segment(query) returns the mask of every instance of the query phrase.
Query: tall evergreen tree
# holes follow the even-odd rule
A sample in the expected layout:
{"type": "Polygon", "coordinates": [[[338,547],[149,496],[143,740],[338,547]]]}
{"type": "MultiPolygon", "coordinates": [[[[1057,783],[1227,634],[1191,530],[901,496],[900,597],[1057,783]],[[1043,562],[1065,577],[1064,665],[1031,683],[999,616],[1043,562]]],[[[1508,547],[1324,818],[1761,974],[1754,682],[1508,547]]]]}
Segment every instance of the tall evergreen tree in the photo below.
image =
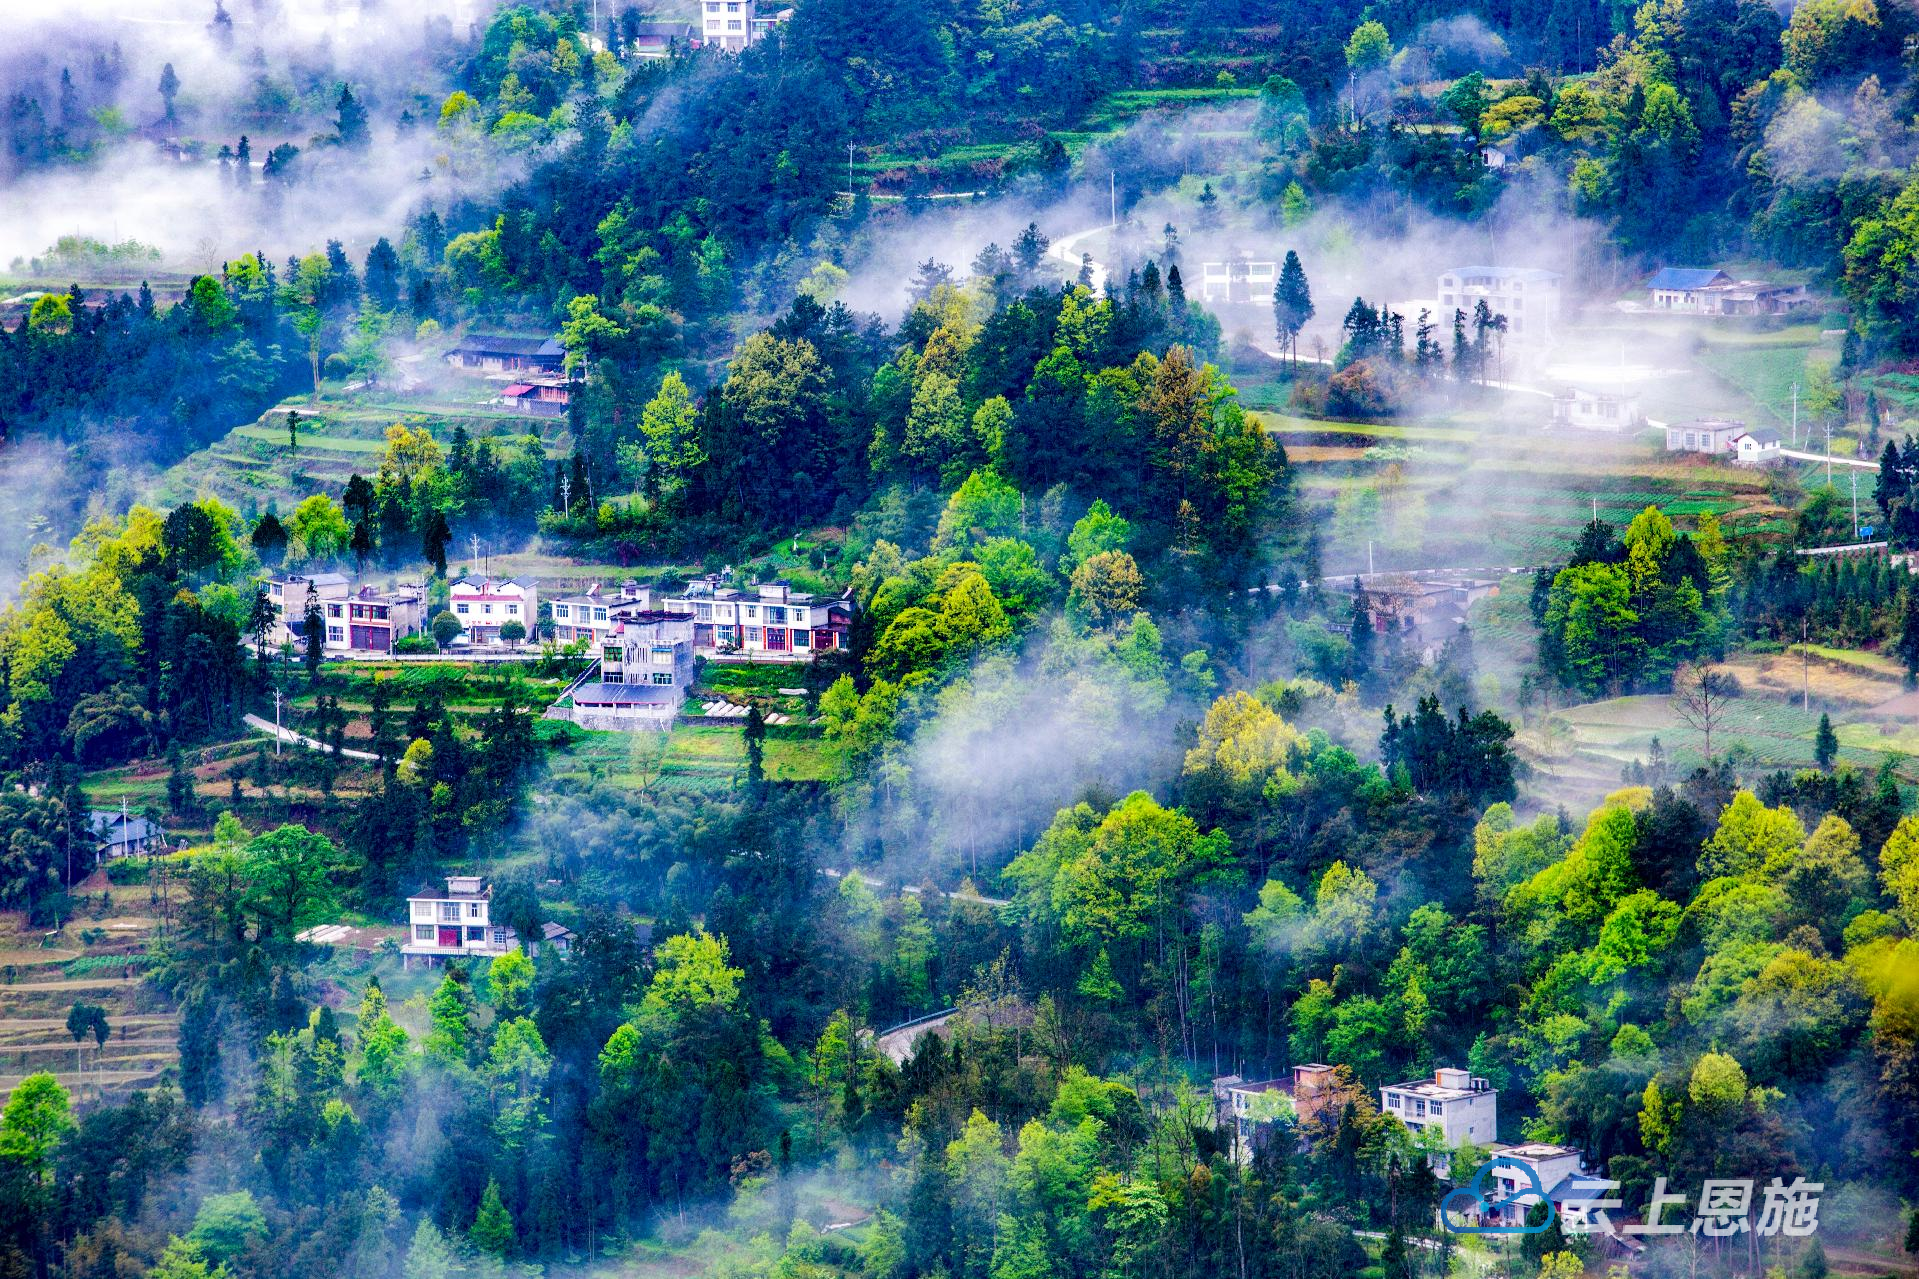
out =
{"type": "Polygon", "coordinates": [[[1288,249],[1275,287],[1273,302],[1277,336],[1283,350],[1291,356],[1293,367],[1297,368],[1297,343],[1299,333],[1315,313],[1308,280],[1296,251],[1288,249]]]}

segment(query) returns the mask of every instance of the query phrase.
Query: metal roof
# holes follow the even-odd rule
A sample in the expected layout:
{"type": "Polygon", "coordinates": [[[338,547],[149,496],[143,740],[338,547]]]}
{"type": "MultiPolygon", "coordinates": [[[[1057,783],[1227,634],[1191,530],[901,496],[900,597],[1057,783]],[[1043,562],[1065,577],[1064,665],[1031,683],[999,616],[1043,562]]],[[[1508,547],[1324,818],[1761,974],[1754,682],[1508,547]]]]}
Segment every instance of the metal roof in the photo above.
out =
{"type": "Polygon", "coordinates": [[[1718,283],[1729,282],[1731,278],[1724,271],[1714,268],[1690,268],[1664,267],[1651,276],[1646,286],[1650,289],[1675,290],[1693,290],[1705,288],[1718,283]]]}

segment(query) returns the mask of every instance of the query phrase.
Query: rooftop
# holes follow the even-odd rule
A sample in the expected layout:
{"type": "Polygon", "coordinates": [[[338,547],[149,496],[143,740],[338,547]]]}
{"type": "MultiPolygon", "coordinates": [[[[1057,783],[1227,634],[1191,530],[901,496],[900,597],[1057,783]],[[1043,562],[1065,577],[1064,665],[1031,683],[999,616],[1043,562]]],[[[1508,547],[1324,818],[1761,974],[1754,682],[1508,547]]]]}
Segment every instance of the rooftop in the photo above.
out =
{"type": "Polygon", "coordinates": [[[1755,427],[1745,430],[1743,438],[1750,438],[1757,444],[1764,446],[1781,444],[1782,438],[1775,428],[1767,427],[1755,427]]]}
{"type": "Polygon", "coordinates": [[[1485,277],[1537,281],[1558,280],[1562,278],[1560,273],[1548,269],[1523,267],[1504,267],[1479,265],[1450,268],[1444,274],[1466,277],[1485,277]]]}
{"type": "Polygon", "coordinates": [[[1442,1068],[1435,1071],[1434,1076],[1386,1086],[1385,1091],[1401,1092],[1431,1100],[1447,1101],[1471,1096],[1497,1094],[1484,1078],[1471,1076],[1464,1070],[1442,1068]]]}
{"type": "Polygon", "coordinates": [[[592,683],[582,685],[573,692],[575,706],[636,705],[659,705],[676,704],[683,700],[676,686],[665,686],[592,683]]]}
{"type": "Polygon", "coordinates": [[[1697,290],[1716,284],[1730,282],[1730,277],[1724,271],[1714,268],[1693,268],[1665,267],[1652,275],[1645,286],[1650,289],[1669,290],[1697,290]]]}
{"type": "Polygon", "coordinates": [[[465,338],[452,350],[456,353],[467,352],[471,353],[558,358],[564,355],[564,349],[556,339],[549,337],[473,334],[465,338]]]}

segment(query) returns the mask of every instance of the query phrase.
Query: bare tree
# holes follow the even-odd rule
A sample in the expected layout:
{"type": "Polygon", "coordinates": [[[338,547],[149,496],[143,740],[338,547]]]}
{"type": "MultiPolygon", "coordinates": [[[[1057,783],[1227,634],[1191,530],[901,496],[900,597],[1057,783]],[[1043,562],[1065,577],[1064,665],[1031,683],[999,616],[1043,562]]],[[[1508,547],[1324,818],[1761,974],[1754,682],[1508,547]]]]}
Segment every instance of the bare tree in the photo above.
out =
{"type": "Polygon", "coordinates": [[[1703,736],[1706,765],[1710,766],[1713,759],[1713,733],[1725,724],[1730,709],[1729,704],[1742,691],[1736,678],[1728,672],[1701,665],[1683,665],[1675,672],[1673,687],[1673,709],[1681,720],[1703,736]]]}

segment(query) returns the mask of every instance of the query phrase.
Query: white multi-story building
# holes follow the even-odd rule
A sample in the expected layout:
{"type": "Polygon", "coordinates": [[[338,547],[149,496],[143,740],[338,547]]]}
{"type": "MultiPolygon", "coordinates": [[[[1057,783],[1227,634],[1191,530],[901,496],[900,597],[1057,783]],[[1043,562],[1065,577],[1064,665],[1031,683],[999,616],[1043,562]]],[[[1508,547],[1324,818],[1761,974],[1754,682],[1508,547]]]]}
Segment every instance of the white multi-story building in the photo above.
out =
{"type": "Polygon", "coordinates": [[[452,958],[480,957],[490,959],[517,947],[519,941],[513,929],[494,922],[490,916],[490,887],[481,876],[448,876],[443,892],[426,890],[408,898],[408,936],[401,948],[404,966],[410,967],[416,957],[428,966],[452,958]]]}
{"type": "Polygon", "coordinates": [[[579,684],[572,692],[570,718],[584,728],[606,731],[670,731],[695,679],[693,624],[691,613],[646,609],[631,605],[618,610],[619,617],[601,647],[599,681],[579,684]]]}
{"type": "Polygon", "coordinates": [[[1442,330],[1449,328],[1454,311],[1465,311],[1469,321],[1479,301],[1484,300],[1494,315],[1507,318],[1506,341],[1512,345],[1538,347],[1552,341],[1562,307],[1562,278],[1559,273],[1545,269],[1474,266],[1449,269],[1439,277],[1437,295],[1439,310],[1434,319],[1442,330]]]}
{"type": "Polygon", "coordinates": [[[277,617],[268,639],[275,646],[288,643],[304,649],[308,602],[318,606],[323,620],[322,651],[329,656],[391,654],[395,640],[426,630],[426,599],[423,587],[404,584],[385,589],[364,585],[354,589],[345,574],[330,572],[306,575],[291,574],[268,579],[263,585],[277,617]]]}
{"type": "Polygon", "coordinates": [[[689,582],[683,591],[663,597],[660,607],[692,616],[694,645],[697,651],[721,656],[740,655],[752,660],[809,661],[820,652],[848,648],[852,608],[851,595],[829,599],[792,591],[786,582],[764,583],[747,590],[727,586],[719,575],[712,575],[689,582]]]}
{"type": "Polygon", "coordinates": [[[1448,1148],[1467,1142],[1483,1146],[1493,1144],[1497,1135],[1497,1091],[1490,1087],[1487,1080],[1460,1068],[1437,1068],[1432,1079],[1423,1079],[1384,1087],[1381,1091],[1381,1109],[1417,1132],[1424,1130],[1440,1138],[1448,1148]]]}
{"type": "Polygon", "coordinates": [[[449,594],[449,608],[459,620],[469,643],[481,646],[500,645],[500,628],[508,622],[520,622],[528,639],[533,635],[538,616],[538,592],[536,584],[526,579],[468,578],[453,584],[449,594]]]}
{"type": "Polygon", "coordinates": [[[604,642],[617,624],[621,609],[646,609],[651,607],[651,591],[629,578],[616,593],[604,592],[597,582],[582,593],[553,599],[549,604],[553,638],[560,643],[584,641],[596,646],[604,642]]]}
{"type": "Polygon", "coordinates": [[[1211,304],[1271,304],[1279,272],[1279,263],[1269,260],[1232,259],[1225,261],[1208,261],[1201,264],[1200,301],[1211,304]]]}
{"type": "Polygon", "coordinates": [[[793,9],[787,8],[762,15],[755,0],[701,0],[702,46],[736,53],[763,38],[779,23],[791,16],[793,9]]]}

